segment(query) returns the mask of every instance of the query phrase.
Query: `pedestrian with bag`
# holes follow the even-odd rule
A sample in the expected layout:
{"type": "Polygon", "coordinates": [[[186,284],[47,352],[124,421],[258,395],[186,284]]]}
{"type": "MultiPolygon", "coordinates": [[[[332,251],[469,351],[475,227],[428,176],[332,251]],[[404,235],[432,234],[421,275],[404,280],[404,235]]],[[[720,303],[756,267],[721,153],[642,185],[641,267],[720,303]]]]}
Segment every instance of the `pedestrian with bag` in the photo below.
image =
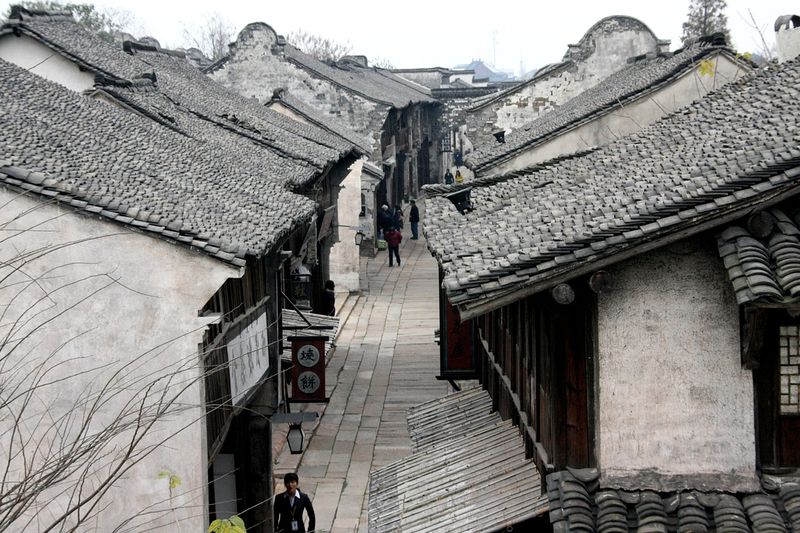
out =
{"type": "Polygon", "coordinates": [[[399,247],[402,240],[402,233],[397,229],[393,227],[385,233],[385,239],[388,245],[389,257],[389,266],[393,267],[393,259],[396,258],[397,264],[399,267],[401,263],[399,252],[399,247]]]}

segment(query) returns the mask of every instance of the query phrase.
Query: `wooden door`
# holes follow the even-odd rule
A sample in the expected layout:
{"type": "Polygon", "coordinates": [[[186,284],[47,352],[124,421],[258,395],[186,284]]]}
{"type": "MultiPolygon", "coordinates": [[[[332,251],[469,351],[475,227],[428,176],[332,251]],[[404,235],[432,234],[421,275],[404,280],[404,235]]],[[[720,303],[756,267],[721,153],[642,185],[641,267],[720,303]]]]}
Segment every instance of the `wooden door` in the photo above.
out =
{"type": "Polygon", "coordinates": [[[771,310],[764,329],[764,342],[759,367],[754,372],[756,387],[757,420],[760,464],[765,470],[800,467],[800,319],[792,319],[785,310],[771,310]]]}

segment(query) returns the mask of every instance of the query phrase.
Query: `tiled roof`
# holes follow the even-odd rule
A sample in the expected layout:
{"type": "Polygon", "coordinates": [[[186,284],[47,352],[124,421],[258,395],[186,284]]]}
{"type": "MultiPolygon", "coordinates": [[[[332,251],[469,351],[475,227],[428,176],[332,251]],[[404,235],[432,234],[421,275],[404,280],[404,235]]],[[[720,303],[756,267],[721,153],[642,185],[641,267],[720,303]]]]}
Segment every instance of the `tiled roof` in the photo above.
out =
{"type": "Polygon", "coordinates": [[[763,303],[795,303],[800,301],[800,230],[795,219],[790,218],[784,211],[774,208],[760,213],[763,218],[760,232],[763,236],[759,237],[753,234],[744,227],[738,226],[730,226],[723,231],[718,238],[719,253],[727,270],[739,304],[758,302],[763,303]]]}
{"type": "Polygon", "coordinates": [[[4,133],[0,142],[0,180],[7,185],[36,193],[82,210],[200,250],[222,260],[243,266],[246,254],[261,255],[314,213],[314,202],[289,191],[283,174],[272,176],[273,167],[282,163],[266,161],[254,150],[245,158],[244,152],[233,153],[218,144],[192,139],[151,120],[102,101],[85,97],[0,60],[0,119],[4,133]]]}
{"type": "Polygon", "coordinates": [[[503,296],[518,293],[512,299],[529,294],[617,260],[622,252],[656,241],[661,243],[679,230],[696,231],[734,220],[746,206],[775,203],[781,195],[794,194],[800,174],[800,123],[795,119],[800,113],[800,62],[768,67],[743,81],[729,84],[701,100],[627,138],[615,141],[583,157],[573,158],[535,172],[486,187],[474,187],[471,192],[473,211],[462,217],[447,199],[433,197],[426,202],[425,230],[430,248],[445,271],[444,287],[451,302],[461,307],[462,316],[469,316],[469,307],[486,309],[503,296]]]}
{"type": "Polygon", "coordinates": [[[490,142],[479,146],[468,157],[468,162],[477,172],[496,165],[524,150],[541,143],[561,133],[626,105],[630,102],[664,86],[697,66],[699,62],[717,53],[728,52],[725,47],[702,43],[696,43],[671,55],[638,60],[610,76],[595,86],[584,91],[557,108],[505,136],[505,143],[490,142]]]}
{"type": "Polygon", "coordinates": [[[800,484],[765,481],[763,492],[751,494],[730,494],[723,492],[706,492],[692,491],[659,493],[647,490],[637,491],[625,491],[600,487],[598,482],[599,474],[596,469],[569,469],[547,475],[547,486],[550,503],[550,519],[555,533],[578,532],[609,532],[621,533],[646,531],[651,532],[705,533],[709,532],[764,533],[800,531],[800,484]]]}
{"type": "Polygon", "coordinates": [[[294,97],[288,90],[282,89],[278,89],[273,96],[271,102],[279,102],[288,107],[307,119],[324,129],[340,137],[349,143],[358,147],[366,154],[372,151],[370,142],[331,118],[323,116],[321,112],[307,105],[299,99],[294,97]]]}
{"type": "Polygon", "coordinates": [[[399,108],[403,108],[413,103],[431,103],[436,101],[430,96],[430,91],[421,86],[415,87],[406,80],[394,74],[387,70],[374,67],[364,67],[353,62],[340,62],[335,66],[331,66],[303,52],[289,44],[284,44],[284,51],[285,57],[297,65],[309,71],[316,76],[324,78],[341,87],[370,100],[399,108]]]}
{"type": "Polygon", "coordinates": [[[106,82],[126,84],[133,80],[145,77],[152,77],[152,69],[126,54],[120,53],[120,45],[103,39],[77,25],[70,12],[58,13],[14,8],[8,20],[4,21],[2,32],[15,30],[36,38],[59,53],[69,58],[93,73],[102,75],[106,82]]]}
{"type": "Polygon", "coordinates": [[[179,107],[185,108],[204,119],[258,138],[281,153],[293,158],[307,161],[321,168],[355,148],[353,144],[316,126],[303,124],[274,111],[215,82],[190,65],[185,59],[162,51],[152,51],[135,47],[135,56],[156,70],[158,90],[162,92],[179,107]]]}
{"type": "MultiPolygon", "coordinates": [[[[60,15],[36,14],[26,15],[27,11],[22,11],[20,20],[10,19],[5,26],[32,36],[85,68],[104,74],[97,84],[115,97],[120,98],[154,118],[162,117],[168,122],[177,116],[193,114],[196,121],[205,121],[232,132],[242,135],[275,152],[278,157],[295,159],[300,165],[312,165],[319,171],[357,148],[353,143],[314,125],[302,124],[269,109],[211,80],[191,65],[182,53],[163,50],[153,46],[126,42],[127,53],[117,44],[107,42],[78,25],[71,17],[60,15]],[[152,93],[154,89],[164,95],[158,104],[152,93]],[[151,73],[146,77],[142,77],[141,72],[151,73]]],[[[198,135],[203,130],[190,127],[187,117],[183,124],[172,124],[190,135],[198,135]]],[[[215,129],[207,130],[212,136],[199,138],[210,141],[215,140],[215,129]]],[[[241,139],[228,144],[232,147],[241,139]]]]}
{"type": "Polygon", "coordinates": [[[583,156],[599,149],[595,147],[588,149],[556,157],[523,169],[511,171],[505,174],[492,176],[464,177],[464,181],[459,184],[446,184],[440,183],[423,185],[423,189],[427,194],[440,195],[448,195],[455,192],[476,187],[482,187],[510,180],[522,176],[528,175],[535,172],[554,165],[566,160],[583,156]]]}
{"type": "Polygon", "coordinates": [[[510,420],[503,421],[497,412],[492,412],[492,400],[484,389],[471,389],[452,394],[444,398],[425,403],[409,411],[409,425],[416,445],[413,455],[370,472],[369,517],[369,531],[376,533],[396,532],[453,531],[487,532],[514,525],[548,512],[548,501],[541,489],[541,479],[532,460],[525,457],[525,447],[518,430],[510,420]]]}

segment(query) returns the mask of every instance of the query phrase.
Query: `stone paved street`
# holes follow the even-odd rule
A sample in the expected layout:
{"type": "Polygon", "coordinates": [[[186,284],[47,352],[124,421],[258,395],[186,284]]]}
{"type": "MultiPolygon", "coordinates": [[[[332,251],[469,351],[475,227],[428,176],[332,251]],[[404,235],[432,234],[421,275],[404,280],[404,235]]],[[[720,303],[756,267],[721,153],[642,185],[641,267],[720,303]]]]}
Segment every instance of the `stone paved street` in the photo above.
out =
{"type": "Polygon", "coordinates": [[[304,454],[291,456],[286,446],[275,461],[275,486],[277,492],[283,491],[282,478],[286,472],[297,471],[300,478],[300,488],[311,495],[317,515],[317,530],[339,532],[367,531],[368,486],[370,470],[405,457],[411,450],[406,421],[406,408],[449,393],[449,384],[435,379],[438,372],[438,347],[434,341],[434,330],[438,328],[437,270],[435,262],[426,248],[424,239],[410,241],[410,228],[406,226],[401,252],[402,267],[389,267],[386,251],[367,263],[364,295],[351,296],[339,312],[342,322],[336,348],[327,368],[329,405],[309,406],[322,414],[313,432],[306,428],[308,443],[304,454]]]}

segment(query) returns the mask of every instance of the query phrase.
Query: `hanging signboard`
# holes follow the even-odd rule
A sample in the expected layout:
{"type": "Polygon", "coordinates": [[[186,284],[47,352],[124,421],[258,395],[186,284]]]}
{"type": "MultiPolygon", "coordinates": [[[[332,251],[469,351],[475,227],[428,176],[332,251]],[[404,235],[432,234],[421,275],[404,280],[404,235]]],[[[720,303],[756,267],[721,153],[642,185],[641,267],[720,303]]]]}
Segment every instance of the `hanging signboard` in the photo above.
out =
{"type": "Polygon", "coordinates": [[[262,378],[269,369],[269,344],[267,312],[264,310],[251,321],[240,326],[226,334],[226,347],[230,380],[231,397],[234,405],[239,405],[245,397],[250,389],[260,384],[262,378]]]}
{"type": "Polygon", "coordinates": [[[292,381],[290,401],[295,402],[328,402],[325,393],[325,343],[328,337],[324,336],[293,336],[288,338],[292,345],[292,381]]]}

